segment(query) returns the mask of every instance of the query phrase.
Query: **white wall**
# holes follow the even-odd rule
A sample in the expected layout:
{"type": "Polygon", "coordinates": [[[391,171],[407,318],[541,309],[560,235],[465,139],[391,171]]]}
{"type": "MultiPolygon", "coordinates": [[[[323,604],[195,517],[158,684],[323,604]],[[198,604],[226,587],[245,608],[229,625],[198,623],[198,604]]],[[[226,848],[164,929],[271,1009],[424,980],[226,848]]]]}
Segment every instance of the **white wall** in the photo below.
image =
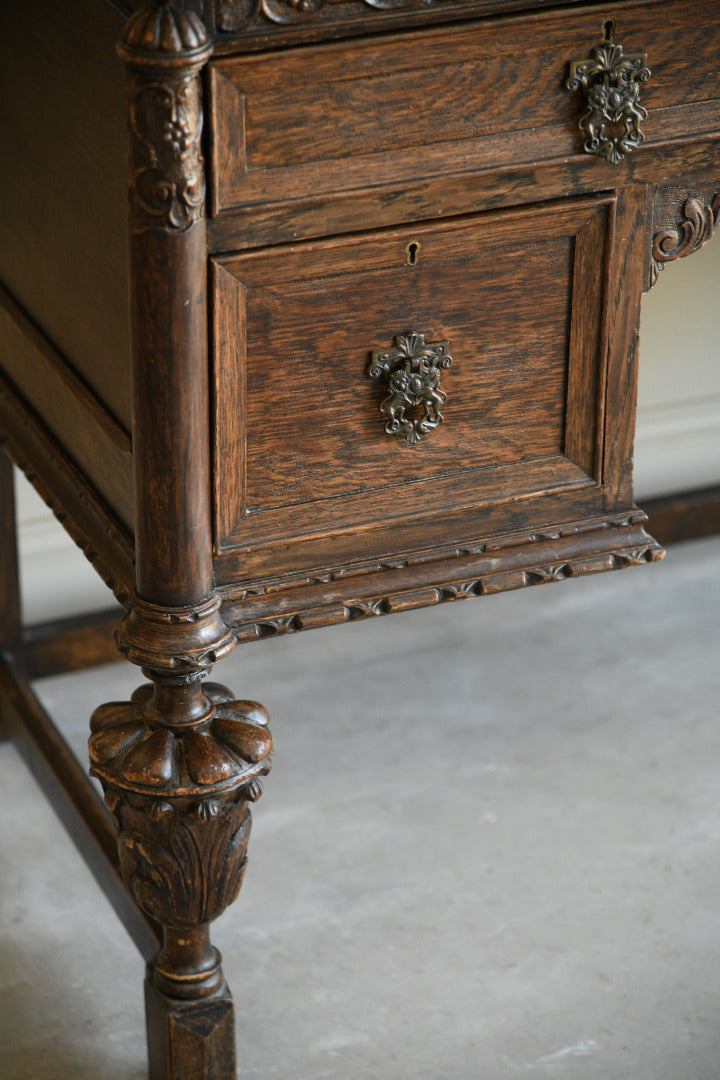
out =
{"type": "MultiPolygon", "coordinates": [[[[720,483],[720,365],[718,354],[720,339],[720,241],[711,244],[690,258],[668,265],[643,303],[641,331],[641,367],[635,459],[637,498],[720,483]]],[[[25,613],[29,621],[107,607],[111,595],[22,476],[18,476],[20,531],[25,613]]]]}
{"type": "Polygon", "coordinates": [[[644,297],[641,320],[640,377],[635,455],[635,486],[639,500],[652,495],[720,484],[720,241],[714,240],[692,256],[666,265],[653,289],[644,297]]]}

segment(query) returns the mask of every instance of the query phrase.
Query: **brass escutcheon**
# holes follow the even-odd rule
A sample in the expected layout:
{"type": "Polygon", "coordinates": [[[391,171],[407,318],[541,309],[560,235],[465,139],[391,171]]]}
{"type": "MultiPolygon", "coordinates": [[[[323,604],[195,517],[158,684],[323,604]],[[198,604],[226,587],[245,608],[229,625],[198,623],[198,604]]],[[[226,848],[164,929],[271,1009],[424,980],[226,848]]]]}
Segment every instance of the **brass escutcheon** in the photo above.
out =
{"type": "Polygon", "coordinates": [[[647,117],[647,110],[639,103],[640,88],[651,76],[645,51],[625,54],[622,46],[614,43],[615,20],[609,19],[603,25],[604,40],[591,50],[590,58],[571,62],[566,88],[571,91],[580,90],[585,94],[587,107],[577,124],[585,136],[583,150],[617,164],[622,161],[626,154],[638,147],[645,137],[639,125],[647,117]]]}
{"type": "Polygon", "coordinates": [[[384,380],[389,392],[380,405],[380,411],[386,418],[384,428],[388,434],[397,436],[415,444],[444,420],[440,408],[447,396],[440,386],[440,369],[449,367],[453,361],[449,351],[449,342],[426,343],[424,333],[410,333],[395,337],[393,347],[372,351],[368,374],[372,379],[384,380]],[[421,406],[422,412],[419,418],[408,416],[408,409],[421,406]]]}

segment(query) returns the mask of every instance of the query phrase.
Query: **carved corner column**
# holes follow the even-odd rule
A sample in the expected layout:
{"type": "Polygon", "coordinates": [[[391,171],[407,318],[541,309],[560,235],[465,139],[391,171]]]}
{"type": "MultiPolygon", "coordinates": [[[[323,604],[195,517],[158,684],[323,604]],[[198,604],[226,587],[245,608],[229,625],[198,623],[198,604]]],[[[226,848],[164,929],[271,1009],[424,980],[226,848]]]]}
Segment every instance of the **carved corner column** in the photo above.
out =
{"type": "Polygon", "coordinates": [[[146,1006],[151,1080],[235,1080],[233,1000],[222,975],[219,955],[209,941],[209,923],[235,899],[243,878],[250,827],[249,804],[260,796],[262,776],[269,771],[272,748],[265,710],[255,703],[235,700],[229,690],[200,680],[236,642],[222,621],[214,585],[212,559],[206,287],[207,265],[201,71],[212,51],[199,18],[162,1],[131,16],[117,50],[125,64],[130,136],[129,163],[130,244],[133,340],[134,458],[136,509],[136,592],[132,607],[117,629],[118,646],[150,679],[128,701],[103,705],[91,717],[90,770],[100,780],[117,825],[121,868],[126,885],[140,908],[163,926],[163,945],[146,973],[146,1006]]]}

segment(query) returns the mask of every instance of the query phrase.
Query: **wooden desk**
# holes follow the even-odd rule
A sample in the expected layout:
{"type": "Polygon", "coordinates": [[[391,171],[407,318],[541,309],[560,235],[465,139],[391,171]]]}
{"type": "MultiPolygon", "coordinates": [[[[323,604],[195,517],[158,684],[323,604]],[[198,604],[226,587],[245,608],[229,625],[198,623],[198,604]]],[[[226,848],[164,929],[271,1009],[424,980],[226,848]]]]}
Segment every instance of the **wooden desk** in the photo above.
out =
{"type": "Polygon", "coordinates": [[[55,510],[126,610],[116,632],[118,648],[149,678],[129,702],[100,704],[91,721],[90,759],[115,824],[31,692],[28,677],[106,656],[95,625],[28,634],[20,623],[9,463],[0,470],[3,509],[2,715],[149,961],[146,991],[151,1077],[220,1080],[235,1075],[232,1001],[207,929],[241,887],[250,826],[249,804],[258,798],[273,750],[265,710],[202,678],[238,642],[653,561],[662,556],[632,498],[632,464],[639,302],[667,261],[690,253],[710,238],[720,212],[720,10],[714,0],[643,0],[554,4],[544,0],[203,0],[183,11],[164,3],[124,19],[116,6],[94,0],[46,3],[7,12],[2,46],[4,171],[0,259],[0,428],[5,449],[55,510]],[[129,218],[124,156],[129,117],[129,218]],[[119,37],[127,92],[112,44],[119,37]]]}

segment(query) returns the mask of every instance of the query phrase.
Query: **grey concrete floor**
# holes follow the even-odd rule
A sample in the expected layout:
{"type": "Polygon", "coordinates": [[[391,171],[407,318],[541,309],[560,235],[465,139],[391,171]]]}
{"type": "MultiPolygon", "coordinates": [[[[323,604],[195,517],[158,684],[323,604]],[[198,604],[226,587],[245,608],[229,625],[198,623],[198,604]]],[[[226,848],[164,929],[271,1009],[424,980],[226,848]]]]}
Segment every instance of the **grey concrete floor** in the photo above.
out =
{"type": "MultiPolygon", "coordinates": [[[[272,712],[278,755],[256,813],[249,868],[241,898],[215,925],[239,1015],[239,1076],[263,1080],[541,1080],[718,1080],[720,1076],[720,649],[720,541],[675,547],[661,565],[266,642],[237,650],[215,673],[243,696],[260,698],[272,712]]],[[[0,1077],[9,1080],[139,1080],[145,1074],[140,959],[10,745],[0,747],[0,1077]]],[[[84,757],[87,716],[98,702],[126,697],[138,680],[133,668],[120,665],[39,683],[42,697],[84,757]]]]}

